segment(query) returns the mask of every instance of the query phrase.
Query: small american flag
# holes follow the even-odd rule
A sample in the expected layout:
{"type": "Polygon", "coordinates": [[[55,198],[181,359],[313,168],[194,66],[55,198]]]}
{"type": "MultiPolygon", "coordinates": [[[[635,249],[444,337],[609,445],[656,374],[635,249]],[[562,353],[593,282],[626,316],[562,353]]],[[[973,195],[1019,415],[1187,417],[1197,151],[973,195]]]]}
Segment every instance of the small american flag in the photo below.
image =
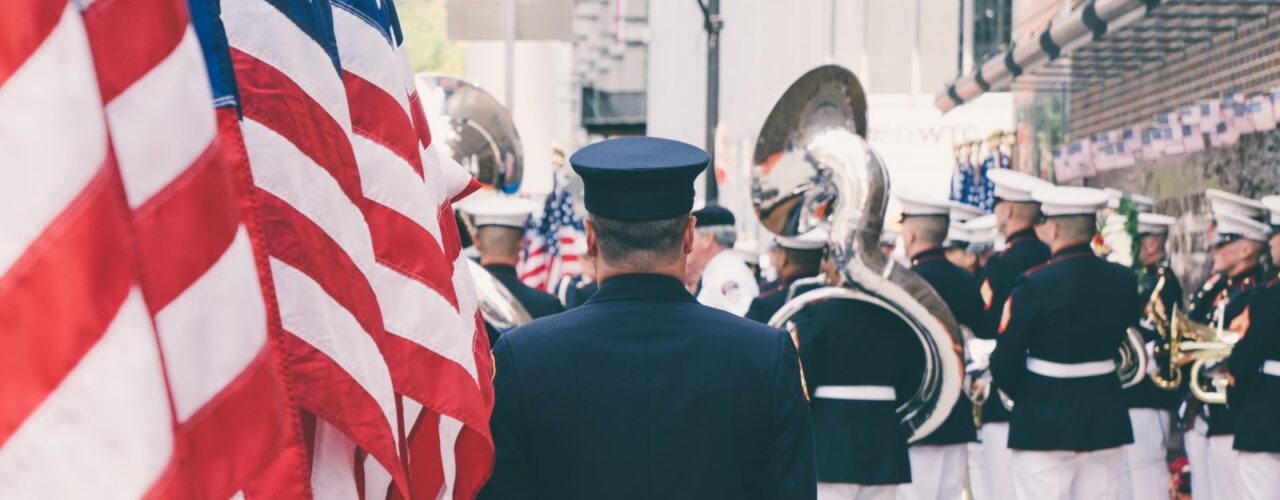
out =
{"type": "Polygon", "coordinates": [[[564,276],[581,274],[581,265],[578,246],[585,243],[584,227],[574,208],[574,199],[566,172],[560,171],[555,174],[552,193],[546,198],[541,217],[532,218],[527,228],[530,238],[521,265],[520,279],[527,285],[544,291],[555,285],[564,276]]]}

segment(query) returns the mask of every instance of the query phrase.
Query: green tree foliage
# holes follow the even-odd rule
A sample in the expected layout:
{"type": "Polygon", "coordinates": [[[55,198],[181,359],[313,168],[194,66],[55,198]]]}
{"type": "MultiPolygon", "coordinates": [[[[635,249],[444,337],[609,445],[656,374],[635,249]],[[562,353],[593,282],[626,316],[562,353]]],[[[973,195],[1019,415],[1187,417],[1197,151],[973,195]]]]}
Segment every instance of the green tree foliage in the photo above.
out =
{"type": "Polygon", "coordinates": [[[413,72],[429,71],[463,75],[465,70],[466,42],[447,41],[446,32],[446,0],[402,0],[396,4],[405,36],[405,41],[413,72]]]}

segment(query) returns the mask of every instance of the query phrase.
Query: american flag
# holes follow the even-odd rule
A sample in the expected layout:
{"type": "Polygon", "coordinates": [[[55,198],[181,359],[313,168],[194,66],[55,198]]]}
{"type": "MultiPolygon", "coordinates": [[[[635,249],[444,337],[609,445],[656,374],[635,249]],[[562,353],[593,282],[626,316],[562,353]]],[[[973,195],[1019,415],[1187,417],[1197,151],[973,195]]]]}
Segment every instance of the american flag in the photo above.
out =
{"type": "Polygon", "coordinates": [[[0,498],[177,497],[229,497],[240,489],[281,452],[288,411],[268,338],[267,304],[255,268],[253,243],[240,216],[210,100],[210,85],[186,5],[179,0],[58,1],[18,0],[6,4],[0,30],[0,150],[5,151],[5,180],[0,185],[0,288],[0,367],[0,498]]]}
{"type": "Polygon", "coordinates": [[[433,148],[416,98],[393,5],[385,0],[191,0],[190,13],[181,0],[14,0],[0,19],[0,149],[14,166],[0,185],[0,262],[0,367],[0,497],[335,497],[471,498],[487,475],[494,457],[486,423],[492,402],[490,357],[451,217],[451,203],[477,187],[463,169],[433,148]]]}
{"type": "Polygon", "coordinates": [[[977,206],[974,187],[975,172],[970,156],[959,158],[952,178],[950,196],[951,200],[970,205],[977,206]]]}
{"type": "Polygon", "coordinates": [[[553,179],[553,190],[546,199],[540,217],[531,218],[526,232],[530,237],[520,265],[520,280],[529,286],[545,291],[555,286],[562,277],[581,274],[580,247],[585,243],[584,224],[575,211],[574,199],[566,172],[558,171],[553,179]]]}

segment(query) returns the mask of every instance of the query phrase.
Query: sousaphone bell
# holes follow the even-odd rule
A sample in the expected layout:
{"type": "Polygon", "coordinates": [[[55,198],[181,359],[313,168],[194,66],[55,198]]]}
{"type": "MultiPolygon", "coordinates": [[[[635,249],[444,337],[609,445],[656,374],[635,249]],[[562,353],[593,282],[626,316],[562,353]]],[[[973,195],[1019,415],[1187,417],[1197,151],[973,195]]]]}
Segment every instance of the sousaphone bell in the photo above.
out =
{"type": "Polygon", "coordinates": [[[768,323],[772,326],[790,330],[796,327],[793,318],[811,304],[821,301],[848,301],[868,303],[888,310],[910,327],[924,354],[919,383],[911,397],[896,410],[913,443],[935,430],[947,417],[960,395],[962,377],[960,328],[944,301],[920,276],[883,255],[878,247],[889,192],[888,175],[881,159],[863,138],[867,128],[865,92],[851,71],[838,66],[825,66],[812,70],[793,83],[772,110],[763,126],[755,149],[752,190],[753,204],[763,225],[773,233],[786,236],[799,235],[821,225],[830,224],[829,254],[839,270],[839,284],[803,293],[789,300],[768,323]]]}

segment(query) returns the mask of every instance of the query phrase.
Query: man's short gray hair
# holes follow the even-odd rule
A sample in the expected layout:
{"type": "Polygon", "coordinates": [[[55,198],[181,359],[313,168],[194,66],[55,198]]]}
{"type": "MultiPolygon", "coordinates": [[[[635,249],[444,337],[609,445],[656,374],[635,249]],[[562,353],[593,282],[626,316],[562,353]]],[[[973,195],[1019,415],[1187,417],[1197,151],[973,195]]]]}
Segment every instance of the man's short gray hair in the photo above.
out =
{"type": "Polygon", "coordinates": [[[915,233],[920,241],[925,244],[932,246],[940,246],[945,240],[949,230],[949,218],[945,216],[912,216],[904,219],[903,224],[904,228],[909,226],[915,233]]]}
{"type": "Polygon", "coordinates": [[[711,236],[717,244],[723,248],[728,249],[734,248],[737,238],[736,227],[728,225],[717,225],[713,226],[708,226],[697,228],[698,233],[711,236]]]}
{"type": "Polygon", "coordinates": [[[594,230],[600,257],[610,265],[635,270],[651,269],[679,258],[683,243],[684,232],[690,220],[687,214],[668,219],[645,221],[627,221],[609,218],[591,214],[589,220],[594,230]]]}

